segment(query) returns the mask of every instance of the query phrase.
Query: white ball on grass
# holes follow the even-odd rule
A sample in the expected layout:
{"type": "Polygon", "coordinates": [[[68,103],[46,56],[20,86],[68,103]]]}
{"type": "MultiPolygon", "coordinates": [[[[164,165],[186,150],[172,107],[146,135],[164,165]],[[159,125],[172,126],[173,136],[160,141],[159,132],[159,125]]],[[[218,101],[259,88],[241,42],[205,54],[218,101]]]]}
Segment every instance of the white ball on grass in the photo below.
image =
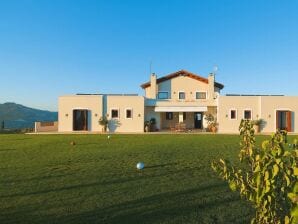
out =
{"type": "Polygon", "coordinates": [[[110,139],[111,137],[109,134],[107,138],[110,139]]]}
{"type": "Polygon", "coordinates": [[[141,162],[137,163],[137,167],[136,165],[137,169],[141,170],[144,169],[144,163],[141,162]]]}

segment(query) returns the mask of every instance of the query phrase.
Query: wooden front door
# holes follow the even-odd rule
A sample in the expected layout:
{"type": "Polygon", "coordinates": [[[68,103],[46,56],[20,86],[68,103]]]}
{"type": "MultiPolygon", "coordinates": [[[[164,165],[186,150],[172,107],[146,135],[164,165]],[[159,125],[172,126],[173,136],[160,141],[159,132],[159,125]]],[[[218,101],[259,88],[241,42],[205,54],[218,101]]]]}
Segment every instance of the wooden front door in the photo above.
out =
{"type": "Polygon", "coordinates": [[[290,132],[292,131],[292,112],[290,111],[276,111],[276,129],[284,130],[290,132]]]}
{"type": "Polygon", "coordinates": [[[87,131],[88,129],[88,110],[73,110],[73,130],[76,131],[87,131]]]}

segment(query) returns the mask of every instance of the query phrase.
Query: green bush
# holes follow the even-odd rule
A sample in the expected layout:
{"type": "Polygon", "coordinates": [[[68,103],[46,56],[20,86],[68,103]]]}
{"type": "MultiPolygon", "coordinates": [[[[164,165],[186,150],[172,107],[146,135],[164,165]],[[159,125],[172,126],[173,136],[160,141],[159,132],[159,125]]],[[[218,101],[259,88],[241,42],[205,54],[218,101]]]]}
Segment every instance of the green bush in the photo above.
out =
{"type": "Polygon", "coordinates": [[[289,223],[294,224],[298,223],[298,185],[297,181],[298,177],[298,150],[297,139],[294,143],[289,145],[294,147],[292,151],[286,151],[284,146],[287,141],[287,133],[284,131],[279,131],[272,135],[271,139],[263,142],[261,148],[256,147],[253,126],[253,122],[246,120],[242,120],[239,129],[241,138],[239,158],[243,166],[241,169],[233,166],[229,161],[222,159],[212,162],[212,169],[219,174],[222,178],[228,182],[232,191],[238,190],[241,196],[253,203],[257,213],[251,223],[265,224],[266,223],[289,223]]]}

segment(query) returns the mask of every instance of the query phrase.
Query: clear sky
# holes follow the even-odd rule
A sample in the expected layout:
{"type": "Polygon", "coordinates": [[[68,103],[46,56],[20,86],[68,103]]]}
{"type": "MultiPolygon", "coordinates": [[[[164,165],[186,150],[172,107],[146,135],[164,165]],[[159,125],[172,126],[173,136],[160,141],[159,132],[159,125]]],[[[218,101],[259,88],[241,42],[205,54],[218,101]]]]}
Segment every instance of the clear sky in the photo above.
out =
{"type": "Polygon", "coordinates": [[[187,70],[206,77],[216,64],[219,68],[216,79],[225,85],[224,93],[275,94],[298,95],[298,1],[292,0],[256,0],[242,1],[228,0],[134,0],[103,1],[81,0],[0,0],[0,103],[10,101],[42,109],[57,110],[57,100],[59,95],[79,93],[135,93],[144,94],[139,84],[148,81],[150,72],[150,61],[152,61],[152,69],[159,77],[181,69],[187,70]]]}

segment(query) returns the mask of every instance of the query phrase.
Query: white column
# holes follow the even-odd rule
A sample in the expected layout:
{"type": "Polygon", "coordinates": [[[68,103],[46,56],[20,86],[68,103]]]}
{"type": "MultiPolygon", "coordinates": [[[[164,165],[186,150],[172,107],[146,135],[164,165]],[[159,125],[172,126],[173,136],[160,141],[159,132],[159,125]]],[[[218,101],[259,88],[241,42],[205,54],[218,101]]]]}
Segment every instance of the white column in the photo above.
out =
{"type": "Polygon", "coordinates": [[[183,123],[183,112],[179,112],[179,123],[183,123]]]}

